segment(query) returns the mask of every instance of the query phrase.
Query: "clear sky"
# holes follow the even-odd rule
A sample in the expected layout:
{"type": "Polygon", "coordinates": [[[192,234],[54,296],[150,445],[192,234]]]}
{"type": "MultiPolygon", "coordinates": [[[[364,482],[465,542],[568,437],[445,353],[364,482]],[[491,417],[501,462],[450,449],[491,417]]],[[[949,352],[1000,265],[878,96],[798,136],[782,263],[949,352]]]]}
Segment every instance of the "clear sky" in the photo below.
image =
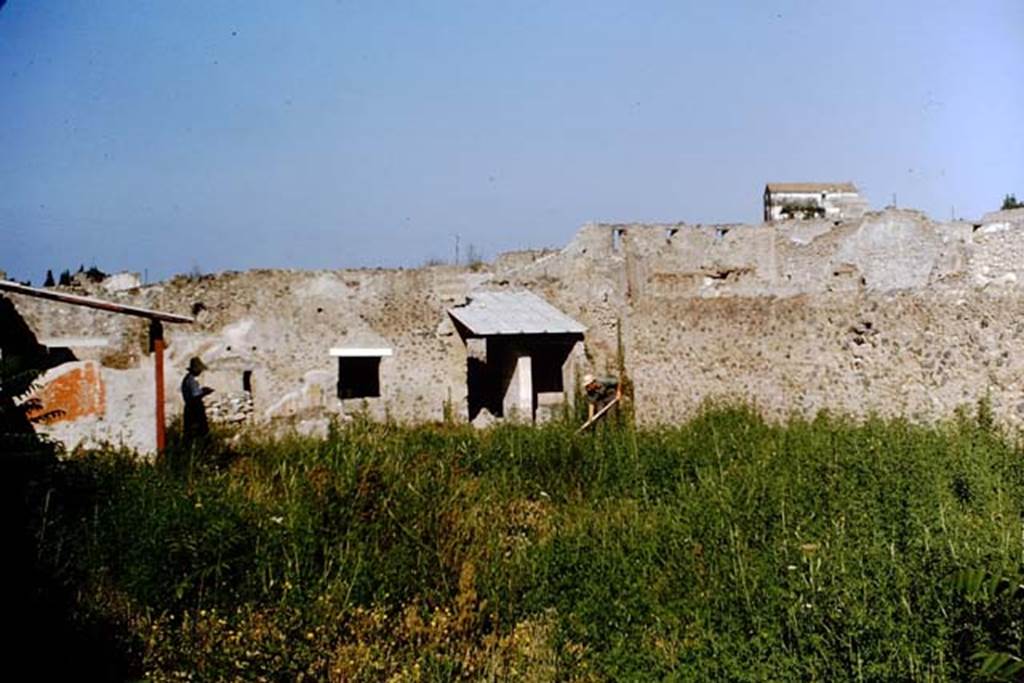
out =
{"type": "Polygon", "coordinates": [[[840,2],[481,1],[477,2],[130,0],[0,0],[0,269],[39,285],[46,271],[95,264],[106,270],[147,271],[150,281],[178,272],[277,267],[416,266],[431,258],[453,259],[455,235],[487,256],[510,249],[562,245],[587,221],[757,222],[765,181],[853,180],[877,209],[892,202],[925,210],[935,218],[974,217],[998,207],[1007,192],[1024,198],[1024,3],[1020,0],[840,2]]]}

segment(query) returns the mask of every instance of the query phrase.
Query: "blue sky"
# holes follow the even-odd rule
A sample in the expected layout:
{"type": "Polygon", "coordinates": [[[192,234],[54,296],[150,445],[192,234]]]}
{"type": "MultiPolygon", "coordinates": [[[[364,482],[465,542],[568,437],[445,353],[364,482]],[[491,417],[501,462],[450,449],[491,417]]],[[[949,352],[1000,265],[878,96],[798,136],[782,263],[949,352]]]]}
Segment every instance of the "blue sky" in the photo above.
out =
{"type": "Polygon", "coordinates": [[[151,280],[191,270],[416,266],[431,258],[452,259],[455,237],[489,256],[509,249],[562,245],[587,221],[756,222],[765,181],[853,180],[877,209],[891,202],[923,209],[936,218],[973,217],[997,207],[1006,192],[1024,196],[1024,2],[539,2],[344,1],[262,2],[130,0],[76,1],[10,0],[0,8],[0,269],[38,284],[47,270],[94,263],[104,269],[146,271],[151,280]]]}

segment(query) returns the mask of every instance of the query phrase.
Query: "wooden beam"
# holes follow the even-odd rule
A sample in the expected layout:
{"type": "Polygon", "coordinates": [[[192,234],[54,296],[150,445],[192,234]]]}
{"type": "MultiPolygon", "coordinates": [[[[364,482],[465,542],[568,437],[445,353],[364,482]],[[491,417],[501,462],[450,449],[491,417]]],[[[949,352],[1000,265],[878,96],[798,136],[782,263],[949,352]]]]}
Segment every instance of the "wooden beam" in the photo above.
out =
{"type": "Polygon", "coordinates": [[[617,396],[604,406],[591,418],[586,422],[577,430],[576,434],[579,434],[585,431],[589,428],[605,415],[613,406],[618,404],[621,398],[617,396]]]}
{"type": "Polygon", "coordinates": [[[193,323],[194,319],[190,317],[127,305],[96,298],[72,294],[53,290],[30,287],[6,280],[0,280],[0,290],[22,295],[102,310],[115,313],[174,323],[193,323]]]}

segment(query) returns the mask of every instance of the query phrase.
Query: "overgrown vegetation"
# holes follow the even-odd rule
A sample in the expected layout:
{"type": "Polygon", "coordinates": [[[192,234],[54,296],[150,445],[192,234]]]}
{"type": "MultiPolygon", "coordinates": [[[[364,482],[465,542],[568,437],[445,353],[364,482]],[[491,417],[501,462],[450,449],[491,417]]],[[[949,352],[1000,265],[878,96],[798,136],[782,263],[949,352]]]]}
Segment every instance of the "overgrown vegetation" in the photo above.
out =
{"type": "Polygon", "coordinates": [[[74,275],[68,268],[60,272],[59,279],[55,282],[52,270],[48,270],[44,279],[43,287],[53,287],[58,284],[63,287],[67,287],[74,286],[76,277],[80,277],[89,282],[96,283],[101,282],[108,277],[108,274],[98,268],[95,264],[86,269],[83,263],[74,275]]]}
{"type": "Polygon", "coordinates": [[[81,678],[96,680],[123,680],[141,671],[142,660],[121,647],[127,638],[118,635],[124,625],[79,600],[81,587],[88,585],[90,568],[80,545],[69,543],[67,555],[61,551],[71,527],[62,525],[63,520],[82,520],[99,492],[90,484],[90,469],[58,461],[59,444],[38,436],[32,426],[60,416],[58,411],[48,411],[32,393],[40,372],[32,355],[9,355],[0,359],[0,517],[4,522],[4,581],[0,586],[0,612],[6,647],[5,670],[9,677],[54,680],[81,678]]]}
{"type": "Polygon", "coordinates": [[[39,399],[33,395],[37,380],[42,373],[25,357],[16,355],[6,358],[0,356],[0,452],[8,457],[37,454],[41,452],[51,454],[53,445],[35,433],[32,425],[44,423],[60,416],[61,412],[54,410],[46,410],[39,399]]]}
{"type": "Polygon", "coordinates": [[[503,427],[481,433],[455,426],[407,428],[361,422],[334,430],[328,439],[245,440],[227,454],[172,450],[163,467],[136,463],[125,453],[96,453],[63,461],[61,481],[36,513],[39,558],[77,589],[79,614],[116,624],[120,646],[151,679],[268,680],[953,680],[985,675],[1012,677],[1024,636],[1020,589],[1024,468],[1020,446],[981,415],[934,427],[874,419],[860,424],[829,415],[773,426],[746,408],[710,407],[692,421],[675,428],[637,430],[605,424],[592,435],[573,437],[571,426],[503,427]]]}

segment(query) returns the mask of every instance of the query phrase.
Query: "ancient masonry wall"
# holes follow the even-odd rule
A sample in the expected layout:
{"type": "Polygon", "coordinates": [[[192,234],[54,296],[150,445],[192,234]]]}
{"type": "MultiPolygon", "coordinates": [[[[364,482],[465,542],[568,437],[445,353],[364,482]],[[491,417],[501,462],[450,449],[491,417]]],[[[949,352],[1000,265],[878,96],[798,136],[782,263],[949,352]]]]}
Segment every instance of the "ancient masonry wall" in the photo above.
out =
{"type": "Polygon", "coordinates": [[[992,213],[979,222],[934,223],[918,212],[890,210],[850,222],[796,221],[757,225],[590,225],[563,252],[519,270],[512,281],[543,290],[550,300],[589,324],[587,346],[595,364],[613,370],[620,326],[627,370],[634,384],[637,416],[646,423],[684,420],[705,398],[721,397],[751,401],[771,415],[812,414],[824,408],[859,415],[873,413],[933,420],[988,396],[998,417],[1011,425],[1024,423],[1024,296],[1024,211],[992,213]]]}
{"type": "MultiPolygon", "coordinates": [[[[257,271],[178,279],[106,297],[126,303],[196,315],[196,325],[165,325],[168,415],[181,413],[179,383],[192,356],[201,356],[209,367],[201,381],[217,390],[208,400],[209,412],[234,422],[250,411],[252,423],[291,417],[322,431],[329,415],[365,412],[378,419],[441,420],[448,409],[456,413],[466,403],[465,350],[444,311],[463,300],[486,276],[453,268],[436,268],[397,271],[377,270],[322,272],[257,271]],[[389,346],[395,354],[382,360],[380,368],[381,398],[337,400],[338,361],[328,351],[337,346],[389,346]],[[248,370],[251,394],[243,393],[243,376],[248,370]]],[[[10,297],[39,340],[87,337],[107,340],[104,347],[70,347],[77,359],[100,364],[106,388],[106,406],[101,415],[85,420],[55,422],[47,431],[70,443],[108,441],[152,451],[155,429],[152,357],[148,353],[147,323],[143,320],[14,296],[10,297]]]]}
{"type": "MultiPolygon", "coordinates": [[[[478,288],[527,288],[587,325],[587,365],[601,372],[616,370],[621,349],[635,392],[636,415],[646,423],[684,420],[705,398],[728,397],[751,401],[772,415],[812,414],[824,408],[862,415],[872,412],[935,420],[988,395],[998,418],[1012,424],[1024,424],[1024,211],[991,213],[979,222],[933,222],[914,210],[886,210],[852,221],[793,221],[754,225],[587,225],[562,251],[510,253],[477,270],[442,266],[411,270],[257,271],[185,278],[102,296],[162,310],[197,315],[196,325],[167,325],[169,413],[181,412],[177,384],[191,355],[201,355],[211,368],[202,380],[218,390],[213,411],[225,418],[258,422],[292,416],[306,426],[321,429],[330,415],[365,410],[375,417],[414,421],[466,416],[466,351],[444,312],[478,288]],[[338,361],[327,354],[331,346],[389,346],[395,353],[380,362],[381,398],[337,401],[338,361]],[[242,376],[250,371],[252,394],[242,394],[242,376]]],[[[101,367],[104,409],[50,428],[67,441],[106,439],[149,451],[153,442],[152,369],[143,321],[13,296],[11,300],[38,338],[102,337],[108,346],[71,348],[77,360],[101,367]]]]}

